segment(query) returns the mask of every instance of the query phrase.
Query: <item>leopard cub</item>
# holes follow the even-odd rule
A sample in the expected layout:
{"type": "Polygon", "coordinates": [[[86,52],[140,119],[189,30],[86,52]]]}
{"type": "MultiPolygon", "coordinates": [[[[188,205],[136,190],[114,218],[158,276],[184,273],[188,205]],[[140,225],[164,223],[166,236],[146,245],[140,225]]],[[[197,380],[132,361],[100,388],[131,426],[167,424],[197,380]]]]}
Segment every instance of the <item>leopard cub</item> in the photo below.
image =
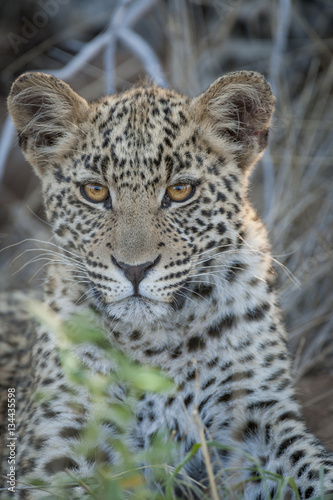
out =
{"type": "MultiPolygon", "coordinates": [[[[273,499],[277,488],[273,480],[248,481],[253,474],[249,455],[256,458],[264,470],[294,478],[301,500],[333,492],[333,455],[307,431],[295,395],[284,331],[274,289],[274,275],[266,231],[246,198],[250,171],[265,150],[275,101],[266,79],[256,72],[238,71],[219,78],[204,93],[192,99],[154,85],[137,86],[121,94],[109,95],[92,104],[76,94],[67,84],[48,74],[26,73],[14,82],[7,104],[18,132],[20,147],[41,180],[45,207],[57,247],[44,290],[44,302],[64,319],[84,309],[97,310],[110,341],[133,360],[162,368],[180,388],[176,396],[146,394],[136,407],[136,423],[127,438],[133,450],[148,449],[153,435],[163,427],[179,443],[180,461],[200,438],[194,415],[197,411],[207,437],[230,447],[230,451],[218,450],[212,466],[218,478],[226,468],[237,470],[218,483],[219,495],[224,495],[226,485],[247,500],[273,499]]],[[[95,461],[77,456],[72,450],[84,424],[75,411],[75,399],[58,359],[56,339],[46,326],[35,326],[26,319],[18,322],[14,306],[2,323],[1,352],[5,353],[2,386],[8,387],[9,379],[17,391],[18,475],[30,473],[51,483],[53,476],[68,468],[83,476],[92,472],[98,459],[113,463],[117,457],[108,443],[108,428],[103,429],[95,461]],[[34,392],[48,388],[59,396],[43,404],[33,397],[34,392]]],[[[200,449],[184,467],[187,477],[210,488],[204,458],[200,449]]],[[[95,372],[111,369],[98,348],[86,346],[77,353],[95,372]]],[[[76,396],[85,412],[89,412],[89,401],[83,392],[76,396]]],[[[16,498],[38,498],[37,492],[19,491],[16,498]]],[[[195,498],[185,487],[177,492],[178,498],[195,498]]],[[[286,485],[283,498],[297,498],[292,489],[286,485]]]]}

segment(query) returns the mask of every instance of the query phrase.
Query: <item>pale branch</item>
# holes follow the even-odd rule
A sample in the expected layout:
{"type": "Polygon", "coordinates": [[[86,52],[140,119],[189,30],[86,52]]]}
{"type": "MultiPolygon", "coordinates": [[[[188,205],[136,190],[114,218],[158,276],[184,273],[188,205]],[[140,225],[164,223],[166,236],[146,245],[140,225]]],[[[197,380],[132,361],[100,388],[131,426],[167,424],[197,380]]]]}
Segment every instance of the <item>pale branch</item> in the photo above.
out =
{"type": "MultiPolygon", "coordinates": [[[[291,7],[290,0],[279,0],[278,19],[277,24],[270,61],[269,70],[269,80],[271,84],[274,95],[277,96],[278,90],[278,85],[277,83],[280,76],[282,57],[287,45],[288,33],[290,22],[290,15],[291,7]]],[[[269,147],[268,147],[263,158],[262,164],[263,168],[264,198],[263,217],[265,222],[269,222],[274,204],[275,182],[274,167],[269,147]]]]}
{"type": "MultiPolygon", "coordinates": [[[[153,81],[162,86],[167,86],[167,83],[163,75],[163,71],[155,52],[143,38],[132,31],[130,27],[134,24],[150,9],[160,0],[138,0],[134,3],[130,0],[120,0],[108,25],[108,29],[83,46],[81,50],[62,68],[58,70],[44,70],[43,72],[51,74],[63,80],[68,81],[77,73],[92,59],[101,51],[104,49],[104,62],[105,70],[106,92],[110,93],[115,91],[115,55],[117,39],[121,40],[124,45],[141,61],[146,71],[153,81]]],[[[8,156],[15,136],[13,123],[9,117],[8,117],[3,128],[0,139],[0,183],[4,172],[8,156]]]]}

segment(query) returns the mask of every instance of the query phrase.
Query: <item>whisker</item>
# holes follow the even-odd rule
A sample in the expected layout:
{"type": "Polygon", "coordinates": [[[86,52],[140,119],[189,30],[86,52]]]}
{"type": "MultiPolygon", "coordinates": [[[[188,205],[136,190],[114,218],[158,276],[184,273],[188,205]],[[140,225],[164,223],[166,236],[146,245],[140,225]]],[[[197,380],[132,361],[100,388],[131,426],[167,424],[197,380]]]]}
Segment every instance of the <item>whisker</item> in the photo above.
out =
{"type": "MultiPolygon", "coordinates": [[[[208,300],[199,293],[187,287],[184,287],[183,285],[182,289],[185,290],[186,290],[194,294],[199,296],[201,299],[205,301],[209,304],[210,304],[209,300],[208,300]]],[[[186,296],[191,300],[195,303],[196,302],[192,300],[194,299],[190,299],[190,297],[186,296]]]]}
{"type": "Polygon", "coordinates": [[[264,257],[268,257],[282,269],[296,286],[300,288],[300,282],[286,266],[277,260],[277,259],[270,255],[268,255],[258,249],[251,246],[242,236],[235,232],[242,242],[244,242],[250,249],[254,249],[257,253],[266,256],[264,257]]]}
{"type": "MultiPolygon", "coordinates": [[[[42,264],[44,265],[40,267],[32,276],[29,280],[28,283],[31,283],[33,280],[37,275],[39,273],[47,266],[51,263],[48,262],[44,264],[42,264]]],[[[17,273],[19,272],[18,270],[17,273]]],[[[14,274],[15,276],[15,273],[14,274]]]]}
{"type": "Polygon", "coordinates": [[[57,260],[52,259],[48,257],[43,257],[37,256],[25,263],[17,270],[12,273],[13,277],[19,273],[30,264],[36,263],[43,260],[47,260],[48,261],[47,265],[56,264],[61,264],[69,266],[73,266],[73,262],[67,262],[63,259],[57,260]]]}
{"type": "MultiPolygon", "coordinates": [[[[78,254],[72,252],[57,244],[53,243],[50,241],[45,241],[34,238],[27,238],[25,239],[20,241],[9,245],[0,250],[0,253],[8,249],[13,248],[19,245],[27,242],[31,242],[38,243],[46,245],[51,245],[69,254],[74,256],[77,259],[83,260],[83,257],[78,254]]],[[[43,249],[41,250],[45,250],[47,249],[43,249]]]]}
{"type": "Polygon", "coordinates": [[[12,265],[21,257],[26,253],[39,251],[44,253],[40,254],[40,256],[45,256],[49,255],[53,256],[60,257],[65,261],[69,262],[70,261],[74,263],[79,267],[84,269],[84,267],[81,262],[76,259],[73,258],[63,254],[64,253],[56,252],[55,251],[48,249],[44,249],[37,248],[33,249],[27,249],[17,256],[11,261],[11,265],[12,265]]]}
{"type": "MultiPolygon", "coordinates": [[[[176,293],[178,294],[186,299],[187,299],[191,302],[196,305],[196,302],[190,297],[189,296],[189,295],[185,293],[181,290],[180,290],[176,293]]],[[[187,290],[191,292],[191,290],[184,287],[181,287],[185,290],[187,290]]]]}
{"type": "Polygon", "coordinates": [[[88,290],[82,294],[79,298],[75,303],[75,305],[79,305],[88,300],[94,296],[94,290],[92,289],[90,289],[88,290]]]}
{"type": "MultiPolygon", "coordinates": [[[[234,246],[232,244],[224,245],[221,244],[214,247],[199,253],[198,256],[199,257],[200,257],[205,254],[209,252],[213,252],[218,249],[223,248],[234,246]]],[[[224,253],[223,251],[220,253],[224,253]]],[[[213,256],[216,254],[211,255],[213,256]]]]}
{"type": "Polygon", "coordinates": [[[39,220],[41,222],[47,225],[52,228],[53,228],[53,225],[48,222],[40,217],[39,217],[28,205],[27,208],[33,216],[39,220]]]}
{"type": "Polygon", "coordinates": [[[222,290],[227,293],[230,293],[230,290],[226,289],[228,288],[223,285],[225,284],[215,281],[216,282],[209,281],[195,280],[191,280],[191,282],[196,283],[203,285],[207,285],[208,284],[222,290]]]}

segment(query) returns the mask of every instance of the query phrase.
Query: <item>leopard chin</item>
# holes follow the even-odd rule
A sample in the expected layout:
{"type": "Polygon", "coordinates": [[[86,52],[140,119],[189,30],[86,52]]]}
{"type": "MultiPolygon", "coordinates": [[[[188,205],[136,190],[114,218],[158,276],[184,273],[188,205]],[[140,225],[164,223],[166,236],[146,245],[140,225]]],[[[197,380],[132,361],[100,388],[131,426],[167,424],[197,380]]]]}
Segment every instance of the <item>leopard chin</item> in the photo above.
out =
{"type": "Polygon", "coordinates": [[[156,321],[163,319],[172,313],[172,309],[171,305],[160,301],[156,301],[140,296],[132,296],[117,302],[103,306],[103,312],[108,316],[125,323],[133,323],[141,326],[153,323],[156,321]]]}

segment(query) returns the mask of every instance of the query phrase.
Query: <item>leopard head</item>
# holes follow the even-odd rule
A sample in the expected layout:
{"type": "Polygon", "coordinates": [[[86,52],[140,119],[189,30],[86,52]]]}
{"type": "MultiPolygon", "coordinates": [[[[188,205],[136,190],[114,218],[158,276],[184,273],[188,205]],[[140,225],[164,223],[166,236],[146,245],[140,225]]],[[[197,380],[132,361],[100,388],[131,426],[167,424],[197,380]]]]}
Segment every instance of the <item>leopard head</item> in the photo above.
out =
{"type": "Polygon", "coordinates": [[[96,302],[108,315],[118,318],[149,321],[172,314],[175,309],[181,309],[196,287],[206,285],[200,277],[200,269],[209,266],[215,257],[237,249],[244,219],[244,199],[250,170],[265,149],[274,106],[274,98],[269,85],[259,73],[240,71],[220,78],[198,97],[190,99],[172,91],[151,85],[135,87],[121,94],[108,96],[90,104],[79,96],[65,83],[52,76],[40,73],[26,73],[14,81],[8,101],[9,110],[18,131],[20,147],[42,181],[44,199],[47,215],[59,245],[80,257],[88,286],[93,291],[96,302]]]}

